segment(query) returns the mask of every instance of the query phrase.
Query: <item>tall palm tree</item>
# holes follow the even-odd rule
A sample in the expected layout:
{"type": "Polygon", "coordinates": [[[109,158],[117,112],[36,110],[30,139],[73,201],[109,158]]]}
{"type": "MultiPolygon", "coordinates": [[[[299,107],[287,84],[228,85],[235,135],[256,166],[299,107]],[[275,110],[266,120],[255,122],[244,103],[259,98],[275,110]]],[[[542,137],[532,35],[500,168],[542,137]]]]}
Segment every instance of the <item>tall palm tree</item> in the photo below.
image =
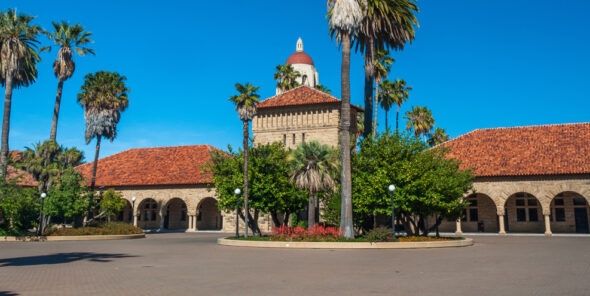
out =
{"type": "Polygon", "coordinates": [[[294,70],[293,66],[289,64],[282,65],[277,65],[276,68],[277,72],[273,76],[277,83],[277,89],[283,92],[290,90],[300,85],[297,79],[301,77],[300,72],[294,70]]]}
{"type": "Polygon", "coordinates": [[[390,70],[392,65],[395,60],[393,57],[389,56],[389,51],[385,50],[377,49],[375,53],[374,69],[375,73],[375,91],[374,108],[373,133],[373,138],[376,134],[377,128],[377,114],[379,102],[379,96],[380,84],[382,80],[388,76],[390,70]]]}
{"type": "MultiPolygon", "coordinates": [[[[75,64],[73,60],[73,51],[77,52],[81,57],[88,53],[95,54],[92,49],[85,47],[86,44],[94,42],[89,37],[93,34],[85,29],[81,25],[77,24],[71,26],[62,20],[61,23],[53,22],[54,32],[45,32],[49,39],[54,41],[55,45],[59,47],[58,55],[53,64],[54,73],[58,80],[58,86],[54,108],[53,117],[49,139],[56,142],[56,136],[60,105],[63,87],[63,83],[72,76],[75,70],[75,64]]],[[[41,51],[51,50],[51,46],[41,48],[41,51]]]]}
{"type": "Polygon", "coordinates": [[[128,95],[129,89],[125,84],[126,77],[120,75],[116,72],[99,71],[93,74],[92,73],[85,75],[85,82],[81,88],[81,92],[77,95],[77,100],[85,110],[84,114],[86,123],[85,138],[87,145],[93,138],[97,138],[90,188],[94,191],[97,167],[102,136],[108,139],[112,142],[117,134],[116,128],[120,118],[120,113],[126,109],[129,103],[128,95]]]}
{"type": "Polygon", "coordinates": [[[416,137],[423,135],[424,142],[427,143],[426,136],[431,130],[435,123],[432,114],[431,110],[424,106],[425,107],[415,107],[410,111],[406,112],[406,116],[404,118],[408,120],[406,126],[407,130],[413,130],[416,137]]]}
{"type": "Polygon", "coordinates": [[[374,68],[375,48],[379,49],[390,48],[398,50],[403,49],[406,42],[410,42],[414,39],[415,27],[419,26],[415,15],[419,10],[414,0],[362,0],[363,19],[355,39],[357,49],[364,53],[365,63],[365,92],[364,96],[365,106],[365,126],[369,128],[365,131],[365,136],[369,135],[372,131],[373,93],[373,84],[375,76],[374,68]]]}
{"type": "MultiPolygon", "coordinates": [[[[362,11],[356,0],[328,0],[328,14],[330,25],[331,36],[336,38],[341,45],[342,49],[341,80],[341,92],[342,98],[340,116],[340,125],[341,131],[340,142],[341,158],[342,162],[341,169],[341,221],[340,226],[345,238],[354,238],[352,215],[352,195],[351,170],[350,127],[351,123],[350,104],[350,59],[351,37],[356,31],[360,23],[362,16],[362,11]]],[[[368,128],[365,124],[365,130],[368,128]]]]}
{"type": "Polygon", "coordinates": [[[395,104],[397,105],[396,122],[396,134],[399,130],[399,111],[401,107],[401,106],[409,97],[409,93],[412,89],[412,87],[405,85],[407,84],[405,80],[401,79],[396,79],[394,83],[394,94],[395,104]]]}
{"type": "Polygon", "coordinates": [[[236,83],[235,87],[239,94],[230,97],[229,100],[235,104],[240,119],[243,123],[243,139],[244,161],[243,167],[244,183],[243,194],[244,198],[245,220],[245,237],[248,237],[248,218],[249,214],[248,207],[248,150],[249,128],[249,122],[252,120],[256,113],[256,103],[258,102],[260,95],[256,93],[260,87],[257,87],[250,83],[243,84],[236,83]]]}
{"type": "Polygon", "coordinates": [[[440,128],[436,127],[434,132],[430,133],[429,135],[428,144],[431,146],[435,146],[443,143],[449,140],[449,136],[446,134],[445,129],[440,128]]]}
{"type": "Polygon", "coordinates": [[[37,75],[36,65],[40,60],[39,56],[36,49],[39,42],[37,39],[42,30],[40,26],[31,24],[34,17],[26,14],[17,14],[16,10],[9,9],[5,11],[0,11],[0,84],[5,87],[5,97],[1,139],[0,158],[1,173],[4,178],[8,162],[8,153],[9,149],[8,144],[10,126],[11,104],[12,94],[13,88],[26,87],[35,82],[37,75]]]}
{"type": "Polygon", "coordinates": [[[290,169],[290,176],[292,181],[298,188],[309,191],[308,214],[308,228],[311,229],[315,223],[317,201],[315,195],[316,193],[325,191],[334,187],[336,183],[335,178],[338,169],[337,150],[326,145],[321,145],[316,141],[303,142],[294,150],[292,150],[288,156],[288,161],[290,169]]]}
{"type": "Polygon", "coordinates": [[[387,80],[385,80],[380,83],[380,88],[382,92],[382,95],[380,101],[381,106],[385,111],[385,124],[387,130],[388,128],[388,112],[390,109],[396,102],[395,86],[394,82],[387,80]]]}
{"type": "Polygon", "coordinates": [[[327,88],[327,87],[323,85],[318,83],[318,84],[315,85],[315,89],[316,89],[328,94],[331,94],[331,90],[327,88]]]}

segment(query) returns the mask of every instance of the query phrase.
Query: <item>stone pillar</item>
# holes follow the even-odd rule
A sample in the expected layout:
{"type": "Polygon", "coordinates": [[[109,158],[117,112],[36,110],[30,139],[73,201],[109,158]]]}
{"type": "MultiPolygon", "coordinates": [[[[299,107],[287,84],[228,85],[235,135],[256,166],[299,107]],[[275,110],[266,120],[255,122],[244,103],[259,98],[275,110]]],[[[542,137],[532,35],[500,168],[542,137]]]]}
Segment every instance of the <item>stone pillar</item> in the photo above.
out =
{"type": "Polygon", "coordinates": [[[135,214],[133,214],[133,224],[136,228],[138,225],[138,221],[139,215],[135,214]]]}
{"type": "Polygon", "coordinates": [[[192,215],[192,229],[193,231],[197,231],[197,222],[196,215],[192,215]]]}
{"type": "Polygon", "coordinates": [[[159,227],[160,231],[164,230],[164,226],[165,214],[163,210],[160,210],[159,214],[160,220],[160,225],[159,227]]]}
{"type": "Polygon", "coordinates": [[[499,235],[506,235],[505,227],[504,222],[504,214],[500,214],[502,215],[498,215],[499,223],[499,235]]]}
{"type": "Polygon", "coordinates": [[[550,221],[550,215],[548,214],[544,214],[545,230],[545,236],[552,236],[550,221]]]}
{"type": "Polygon", "coordinates": [[[463,234],[461,226],[461,219],[457,219],[456,222],[456,230],[455,235],[459,236],[463,234]]]}

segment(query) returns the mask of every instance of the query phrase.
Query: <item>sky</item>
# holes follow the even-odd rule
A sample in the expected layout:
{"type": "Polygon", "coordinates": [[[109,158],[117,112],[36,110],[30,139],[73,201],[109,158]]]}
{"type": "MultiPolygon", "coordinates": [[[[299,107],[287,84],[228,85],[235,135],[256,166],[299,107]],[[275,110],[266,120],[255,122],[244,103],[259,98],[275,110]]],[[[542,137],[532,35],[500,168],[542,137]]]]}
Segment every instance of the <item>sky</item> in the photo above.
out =
{"type": "MultiPolygon", "coordinates": [[[[83,108],[75,101],[85,74],[102,70],[115,71],[127,77],[130,105],[122,114],[117,137],[113,142],[102,141],[100,157],[139,147],[209,144],[222,149],[240,145],[242,136],[241,123],[228,98],[236,93],[234,83],[250,82],[260,87],[261,100],[275,95],[274,66],[284,63],[294,51],[297,39],[303,38],[305,51],[313,58],[321,83],[331,89],[333,95],[340,97],[340,71],[341,53],[335,41],[329,37],[325,1],[312,0],[204,1],[111,1],[60,1],[59,6],[53,1],[3,0],[0,9],[16,8],[21,12],[36,16],[35,23],[50,30],[52,21],[67,21],[81,24],[93,33],[95,56],[75,57],[76,72],[64,85],[57,137],[59,144],[84,150],[88,162],[94,158],[95,141],[85,144],[83,108]]],[[[402,107],[400,117],[413,106],[426,106],[431,109],[437,126],[445,129],[452,138],[475,129],[590,121],[590,17],[590,1],[580,0],[559,1],[539,0],[459,0],[455,1],[423,0],[418,2],[420,27],[416,30],[416,39],[403,50],[391,53],[396,58],[388,79],[403,78],[413,89],[408,100],[402,107]]],[[[13,92],[9,149],[21,149],[48,138],[57,84],[51,67],[58,51],[55,47],[51,52],[42,54],[37,83],[13,92]]],[[[363,105],[364,74],[362,54],[354,52],[351,62],[351,94],[353,104],[363,105]]],[[[379,116],[380,131],[384,128],[385,114],[381,108],[379,116]]],[[[389,111],[389,123],[395,122],[395,112],[389,111]]],[[[42,37],[41,46],[50,45],[49,39],[42,37]]]]}

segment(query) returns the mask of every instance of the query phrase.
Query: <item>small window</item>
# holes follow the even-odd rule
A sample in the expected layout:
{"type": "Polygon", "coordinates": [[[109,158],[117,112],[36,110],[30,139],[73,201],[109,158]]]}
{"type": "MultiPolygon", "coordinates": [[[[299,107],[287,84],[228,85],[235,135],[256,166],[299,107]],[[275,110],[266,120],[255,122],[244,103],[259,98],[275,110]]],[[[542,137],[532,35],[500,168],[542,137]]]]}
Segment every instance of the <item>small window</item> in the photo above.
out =
{"type": "Polygon", "coordinates": [[[478,220],[478,210],[477,208],[473,208],[469,210],[469,216],[470,214],[469,221],[473,222],[477,222],[478,220]]]}
{"type": "Polygon", "coordinates": [[[477,207],[478,203],[477,204],[477,199],[471,199],[469,200],[470,206],[475,207],[477,207]]]}
{"type": "Polygon", "coordinates": [[[292,143],[295,144],[296,142],[296,135],[294,134],[292,134],[292,143]]]}
{"type": "Polygon", "coordinates": [[[564,199],[558,198],[560,199],[555,199],[554,201],[554,205],[557,206],[563,206],[564,204],[564,199]]]}
{"type": "Polygon", "coordinates": [[[521,197],[526,197],[526,194],[523,192],[519,192],[521,193],[517,193],[514,195],[518,198],[519,197],[523,198],[521,197]]]}
{"type": "Polygon", "coordinates": [[[563,208],[556,208],[555,211],[555,218],[557,222],[565,222],[565,209],[563,208]]]}
{"type": "Polygon", "coordinates": [[[517,199],[516,202],[516,206],[525,206],[525,200],[523,199],[517,199]]]}
{"type": "Polygon", "coordinates": [[[305,133],[302,133],[302,142],[305,142],[305,133]]]}
{"type": "Polygon", "coordinates": [[[538,221],[538,213],[537,208],[530,208],[528,209],[529,213],[529,221],[534,222],[538,221]]]}
{"type": "Polygon", "coordinates": [[[573,201],[574,206],[582,206],[587,204],[586,200],[583,198],[574,198],[573,201]]]}
{"type": "Polygon", "coordinates": [[[537,200],[535,199],[528,199],[527,202],[528,206],[536,206],[537,204],[537,200]]]}
{"type": "Polygon", "coordinates": [[[157,215],[156,211],[152,211],[151,216],[151,221],[156,221],[156,217],[157,215]]]}
{"type": "Polygon", "coordinates": [[[283,143],[286,147],[286,140],[287,142],[286,135],[286,134],[283,134],[283,143]]]}
{"type": "Polygon", "coordinates": [[[517,217],[517,221],[520,222],[526,222],[526,210],[523,208],[518,208],[516,211],[517,217]]]}

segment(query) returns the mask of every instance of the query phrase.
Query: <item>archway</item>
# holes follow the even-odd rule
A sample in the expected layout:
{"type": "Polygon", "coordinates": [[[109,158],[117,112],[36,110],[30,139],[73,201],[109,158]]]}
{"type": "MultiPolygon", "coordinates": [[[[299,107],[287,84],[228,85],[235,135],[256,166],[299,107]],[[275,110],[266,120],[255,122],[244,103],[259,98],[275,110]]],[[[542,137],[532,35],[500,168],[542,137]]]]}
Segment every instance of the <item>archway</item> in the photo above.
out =
{"type": "Polygon", "coordinates": [[[119,213],[114,220],[121,222],[129,223],[133,223],[133,219],[132,221],[133,216],[132,211],[132,207],[131,203],[127,200],[125,198],[126,203],[124,208],[119,213]]]}
{"type": "Polygon", "coordinates": [[[492,199],[487,195],[480,193],[476,193],[469,195],[466,199],[470,206],[465,207],[462,217],[461,224],[463,232],[487,232],[494,233],[498,232],[498,218],[496,206],[492,199]]]}
{"type": "Polygon", "coordinates": [[[505,203],[505,214],[504,218],[505,222],[506,232],[523,233],[543,233],[545,230],[544,221],[541,204],[537,198],[529,193],[523,192],[519,192],[510,196],[505,203]]]}
{"type": "Polygon", "coordinates": [[[588,201],[581,195],[575,192],[566,191],[558,194],[551,200],[551,210],[550,214],[551,228],[552,232],[557,233],[589,233],[590,209],[588,205],[588,201]]]}
{"type": "Polygon", "coordinates": [[[197,223],[196,221],[197,230],[222,230],[222,220],[221,213],[218,208],[217,201],[216,199],[210,197],[202,200],[199,204],[197,208],[197,223]]]}
{"type": "Polygon", "coordinates": [[[186,203],[182,199],[178,198],[172,198],[166,205],[166,210],[164,218],[164,222],[163,227],[170,230],[185,230],[188,228],[187,209],[186,203]]]}
{"type": "Polygon", "coordinates": [[[160,225],[159,205],[154,199],[150,198],[145,198],[138,206],[138,215],[139,213],[138,222],[138,227],[144,229],[159,229],[160,225]]]}

